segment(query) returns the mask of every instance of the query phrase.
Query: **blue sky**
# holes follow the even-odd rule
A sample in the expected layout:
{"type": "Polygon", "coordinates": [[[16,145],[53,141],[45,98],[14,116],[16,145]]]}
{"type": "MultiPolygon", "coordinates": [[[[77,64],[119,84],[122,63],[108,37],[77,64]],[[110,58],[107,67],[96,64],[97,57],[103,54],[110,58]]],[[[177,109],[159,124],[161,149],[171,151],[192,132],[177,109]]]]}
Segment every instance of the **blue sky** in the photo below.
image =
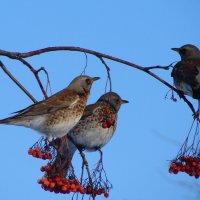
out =
{"type": "MultiPolygon", "coordinates": [[[[154,0],[148,1],[140,0],[108,1],[104,0],[100,1],[89,0],[85,1],[42,1],[8,0],[1,3],[1,27],[0,48],[6,50],[24,52],[50,46],[78,46],[91,49],[127,60],[142,66],[167,65],[180,59],[178,55],[169,49],[189,43],[194,44],[200,47],[199,39],[200,35],[199,18],[200,2],[196,0],[188,1],[170,0],[166,1],[154,0]]],[[[139,200],[198,199],[199,181],[186,175],[172,175],[168,173],[169,160],[174,158],[186,136],[192,121],[191,111],[183,101],[173,102],[164,98],[168,88],[146,74],[124,65],[106,60],[111,70],[113,90],[121,95],[121,97],[130,101],[129,105],[124,105],[120,110],[117,130],[111,142],[104,148],[104,164],[110,180],[114,187],[110,194],[110,199],[121,200],[128,200],[132,199],[139,200]]],[[[35,159],[27,155],[27,150],[40,136],[34,131],[20,127],[0,126],[1,138],[1,169],[0,199],[9,200],[14,199],[27,200],[25,199],[62,200],[69,198],[65,195],[57,195],[43,191],[36,181],[43,175],[38,168],[46,163],[35,159]]],[[[53,52],[27,59],[36,69],[44,65],[49,72],[53,93],[63,89],[73,78],[81,73],[85,64],[85,57],[83,53],[69,52],[53,52]]],[[[32,104],[31,100],[22,93],[1,70],[0,77],[1,109],[0,118],[8,117],[10,113],[32,104]]],[[[2,57],[0,59],[24,86],[39,100],[43,99],[42,95],[33,76],[21,63],[2,57]]],[[[92,56],[88,56],[88,63],[87,74],[91,76],[102,76],[101,80],[94,85],[88,103],[94,103],[104,91],[106,76],[105,69],[99,60],[92,56]]],[[[157,74],[170,83],[172,83],[170,71],[154,70],[157,74]]],[[[95,163],[99,157],[98,153],[87,154],[91,163],[95,163]]],[[[76,169],[80,167],[79,155],[75,154],[74,165],[76,169]]],[[[197,102],[190,99],[196,107],[197,102]]],[[[45,76],[41,75],[44,81],[45,76]]]]}

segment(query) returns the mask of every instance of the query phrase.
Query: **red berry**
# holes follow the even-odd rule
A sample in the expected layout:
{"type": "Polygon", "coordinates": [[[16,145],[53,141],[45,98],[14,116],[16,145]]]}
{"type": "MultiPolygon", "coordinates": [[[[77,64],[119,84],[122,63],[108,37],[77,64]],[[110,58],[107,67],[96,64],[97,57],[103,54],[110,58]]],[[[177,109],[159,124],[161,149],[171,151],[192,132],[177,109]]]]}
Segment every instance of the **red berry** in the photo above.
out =
{"type": "Polygon", "coordinates": [[[67,189],[68,189],[66,185],[63,185],[61,188],[62,191],[67,191],[67,189]]]}
{"type": "Polygon", "coordinates": [[[192,166],[196,166],[197,164],[194,160],[192,163],[192,166]]]}
{"type": "Polygon", "coordinates": [[[108,128],[107,123],[105,122],[103,123],[102,124],[102,128],[108,128]]]}
{"type": "Polygon", "coordinates": [[[189,156],[188,159],[189,162],[191,162],[195,159],[191,156],[189,156]]]}
{"type": "Polygon", "coordinates": [[[109,194],[108,193],[104,193],[104,197],[107,198],[109,197],[109,194]]]}
{"type": "Polygon", "coordinates": [[[71,190],[72,190],[76,189],[76,186],[73,182],[70,186],[71,190]]]}
{"type": "Polygon", "coordinates": [[[101,195],[102,193],[101,189],[97,190],[97,195],[101,195]]]}
{"type": "Polygon", "coordinates": [[[33,150],[31,155],[34,157],[36,157],[37,153],[33,150]]]}
{"type": "Polygon", "coordinates": [[[178,172],[181,171],[181,166],[178,166],[176,169],[178,172]]]}
{"type": "Polygon", "coordinates": [[[43,184],[44,186],[48,187],[50,183],[48,180],[45,180],[43,184]]]}
{"type": "Polygon", "coordinates": [[[173,173],[174,171],[174,170],[171,166],[169,169],[169,173],[173,173]]]}
{"type": "Polygon", "coordinates": [[[188,164],[186,164],[185,169],[188,170],[190,169],[190,165],[188,164]]]}
{"type": "Polygon", "coordinates": [[[49,186],[50,188],[54,188],[55,187],[55,183],[54,182],[50,182],[49,186]]]}
{"type": "Polygon", "coordinates": [[[107,123],[107,128],[110,128],[111,126],[111,125],[107,123]]]}
{"type": "Polygon", "coordinates": [[[62,179],[60,177],[56,176],[54,179],[55,182],[58,182],[62,179]]]}
{"type": "Polygon", "coordinates": [[[57,184],[59,186],[63,186],[63,182],[62,181],[58,181],[57,184]]]}
{"type": "Polygon", "coordinates": [[[185,166],[182,166],[180,171],[185,172],[185,166]]]}
{"type": "Polygon", "coordinates": [[[78,185],[80,186],[77,186],[77,191],[81,192],[79,193],[84,193],[84,187],[82,185],[78,185]]]}
{"type": "Polygon", "coordinates": [[[39,179],[37,180],[38,184],[42,184],[43,182],[43,180],[41,179],[39,179]]]}
{"type": "Polygon", "coordinates": [[[33,150],[31,149],[29,149],[28,152],[29,155],[32,155],[33,150]]]}
{"type": "Polygon", "coordinates": [[[107,124],[108,126],[112,126],[113,125],[113,121],[114,120],[111,119],[107,120],[107,124]]]}
{"type": "Polygon", "coordinates": [[[170,166],[170,167],[174,168],[178,165],[177,164],[176,162],[172,162],[170,166]]]}
{"type": "Polygon", "coordinates": [[[44,172],[45,171],[45,167],[43,165],[40,169],[41,172],[44,172]]]}

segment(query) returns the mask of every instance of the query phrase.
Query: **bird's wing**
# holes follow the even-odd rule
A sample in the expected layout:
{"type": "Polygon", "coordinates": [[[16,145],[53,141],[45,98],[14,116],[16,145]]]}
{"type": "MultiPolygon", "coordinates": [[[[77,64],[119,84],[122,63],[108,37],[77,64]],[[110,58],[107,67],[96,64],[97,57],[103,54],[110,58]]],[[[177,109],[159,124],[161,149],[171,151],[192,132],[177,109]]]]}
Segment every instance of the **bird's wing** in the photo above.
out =
{"type": "Polygon", "coordinates": [[[178,81],[181,81],[186,83],[192,86],[193,87],[200,84],[200,77],[198,76],[200,72],[200,60],[196,60],[192,59],[194,60],[186,60],[178,62],[175,66],[172,72],[171,76],[178,81]]]}
{"type": "Polygon", "coordinates": [[[18,114],[15,116],[32,116],[46,114],[54,112],[63,108],[66,108],[74,105],[79,99],[79,95],[75,92],[71,90],[67,90],[65,89],[57,93],[45,100],[41,101],[26,108],[22,110],[16,112],[14,112],[18,114]]]}
{"type": "Polygon", "coordinates": [[[96,104],[91,104],[87,106],[86,107],[82,116],[81,119],[82,120],[92,115],[92,113],[93,115],[95,111],[100,108],[99,103],[94,103],[96,104]]]}

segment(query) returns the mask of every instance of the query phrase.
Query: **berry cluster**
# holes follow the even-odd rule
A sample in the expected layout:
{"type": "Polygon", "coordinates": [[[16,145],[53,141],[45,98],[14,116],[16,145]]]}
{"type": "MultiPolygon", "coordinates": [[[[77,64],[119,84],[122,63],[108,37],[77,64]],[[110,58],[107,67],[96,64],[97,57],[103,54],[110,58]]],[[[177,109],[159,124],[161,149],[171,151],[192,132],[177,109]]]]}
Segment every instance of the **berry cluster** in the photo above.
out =
{"type": "Polygon", "coordinates": [[[66,194],[72,192],[78,192],[85,195],[86,191],[82,185],[81,185],[77,179],[68,179],[57,176],[53,178],[48,177],[44,177],[38,180],[38,182],[45,191],[48,191],[57,193],[61,193],[66,194]]]}
{"type": "Polygon", "coordinates": [[[106,192],[105,188],[95,188],[97,189],[90,187],[92,186],[87,186],[85,189],[86,192],[85,193],[89,195],[95,196],[98,195],[102,195],[103,194],[105,198],[108,198],[109,196],[108,192],[106,192]]]}
{"type": "Polygon", "coordinates": [[[34,156],[32,157],[39,158],[44,160],[48,159],[51,160],[52,158],[52,154],[44,151],[42,150],[40,150],[42,149],[38,147],[34,149],[32,148],[31,147],[28,151],[28,154],[34,156]]]}
{"type": "Polygon", "coordinates": [[[195,178],[199,178],[200,176],[200,157],[184,156],[180,156],[177,160],[172,162],[169,169],[169,173],[178,174],[180,172],[184,172],[190,175],[191,176],[195,176],[195,178]]]}
{"type": "Polygon", "coordinates": [[[102,128],[110,128],[110,127],[115,125],[115,120],[111,119],[109,119],[105,121],[102,123],[102,128]]]}
{"type": "Polygon", "coordinates": [[[103,194],[106,199],[109,195],[104,188],[96,189],[91,189],[93,188],[89,186],[85,188],[77,179],[68,179],[57,176],[53,178],[45,177],[44,177],[38,180],[38,182],[45,191],[48,191],[56,193],[68,194],[71,192],[75,193],[77,192],[81,194],[86,194],[95,196],[97,195],[101,195],[103,194]]]}

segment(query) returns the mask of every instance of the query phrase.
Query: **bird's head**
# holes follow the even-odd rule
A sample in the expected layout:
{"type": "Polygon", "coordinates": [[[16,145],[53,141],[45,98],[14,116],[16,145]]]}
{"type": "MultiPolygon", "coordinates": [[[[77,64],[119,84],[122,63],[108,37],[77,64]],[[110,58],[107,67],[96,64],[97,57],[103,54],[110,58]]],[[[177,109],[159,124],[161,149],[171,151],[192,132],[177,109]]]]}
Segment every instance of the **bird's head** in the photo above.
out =
{"type": "Polygon", "coordinates": [[[173,48],[171,49],[177,52],[178,52],[181,57],[182,60],[193,58],[200,58],[200,53],[199,49],[195,46],[190,44],[186,44],[179,48],[173,48]]]}
{"type": "Polygon", "coordinates": [[[94,81],[98,80],[99,79],[101,78],[97,77],[92,77],[94,78],[84,75],[80,75],[82,76],[79,76],[72,80],[68,87],[68,88],[73,90],[77,92],[78,93],[82,94],[89,93],[92,85],[94,81]]]}
{"type": "Polygon", "coordinates": [[[106,93],[99,98],[98,101],[103,101],[108,102],[118,113],[118,111],[120,108],[122,104],[129,103],[127,100],[120,99],[122,98],[116,93],[114,92],[109,92],[107,93],[106,93]]]}

